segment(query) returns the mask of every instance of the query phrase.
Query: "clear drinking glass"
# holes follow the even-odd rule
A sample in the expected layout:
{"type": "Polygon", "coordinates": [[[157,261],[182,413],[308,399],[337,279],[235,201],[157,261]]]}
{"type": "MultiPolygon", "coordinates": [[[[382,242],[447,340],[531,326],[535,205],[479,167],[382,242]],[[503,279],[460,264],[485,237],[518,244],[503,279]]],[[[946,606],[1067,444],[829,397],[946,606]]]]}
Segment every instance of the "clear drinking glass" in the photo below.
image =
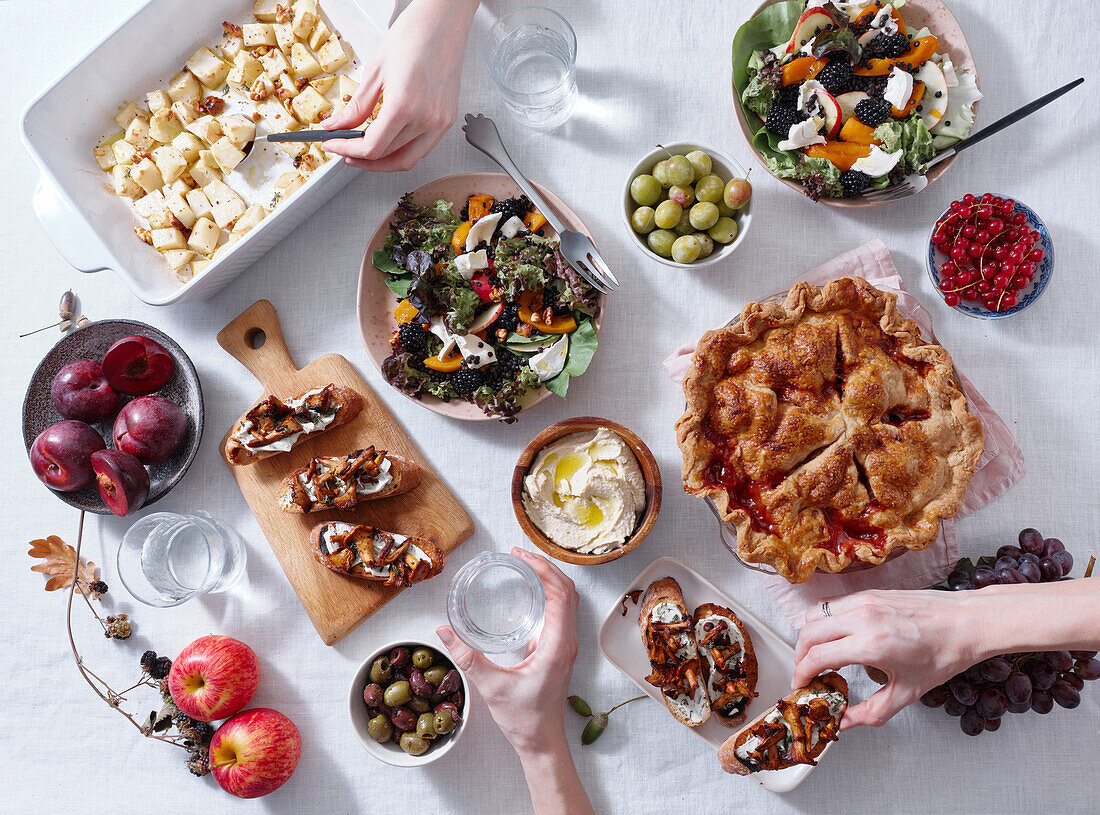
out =
{"type": "Polygon", "coordinates": [[[577,43],[575,32],[562,16],[547,8],[532,6],[515,10],[502,16],[488,32],[485,45],[485,58],[488,72],[498,85],[509,109],[524,124],[532,128],[548,130],[559,126],[571,118],[578,96],[575,74],[577,43]]]}
{"type": "Polygon", "coordinates": [[[178,605],[196,596],[226,590],[242,576],[245,565],[245,549],[238,534],[202,510],[186,514],[163,512],[154,513],[138,520],[126,531],[118,550],[117,567],[120,578],[128,591],[138,600],[150,606],[165,607],[178,605]]]}
{"type": "Polygon", "coordinates": [[[466,563],[452,579],[448,592],[447,611],[449,621],[456,634],[470,647],[482,653],[502,654],[524,648],[541,628],[545,604],[544,590],[536,572],[522,559],[507,553],[483,552],[466,563]]]}

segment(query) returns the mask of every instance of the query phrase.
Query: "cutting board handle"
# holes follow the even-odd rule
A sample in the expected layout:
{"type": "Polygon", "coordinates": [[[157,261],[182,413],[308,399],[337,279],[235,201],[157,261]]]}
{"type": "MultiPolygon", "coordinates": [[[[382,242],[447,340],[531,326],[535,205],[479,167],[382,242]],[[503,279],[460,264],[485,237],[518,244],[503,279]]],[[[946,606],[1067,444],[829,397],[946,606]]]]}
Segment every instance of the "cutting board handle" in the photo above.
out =
{"type": "Polygon", "coordinates": [[[218,344],[243,365],[270,391],[279,377],[298,370],[287,348],[276,310],[270,301],[262,299],[252,304],[220,331],[217,336],[218,344]]]}

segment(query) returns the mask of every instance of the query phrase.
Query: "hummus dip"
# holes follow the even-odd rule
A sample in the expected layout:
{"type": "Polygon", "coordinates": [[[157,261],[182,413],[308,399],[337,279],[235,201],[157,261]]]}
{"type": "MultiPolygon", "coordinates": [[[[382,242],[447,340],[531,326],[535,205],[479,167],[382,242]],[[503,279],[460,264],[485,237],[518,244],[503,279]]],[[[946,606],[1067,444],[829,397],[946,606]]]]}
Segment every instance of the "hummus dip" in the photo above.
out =
{"type": "Polygon", "coordinates": [[[620,436],[606,428],[567,435],[541,450],[524,479],[523,504],[530,519],[547,537],[562,547],[586,554],[603,554],[623,544],[634,531],[645,504],[645,488],[642,473],[633,452],[620,436]]]}

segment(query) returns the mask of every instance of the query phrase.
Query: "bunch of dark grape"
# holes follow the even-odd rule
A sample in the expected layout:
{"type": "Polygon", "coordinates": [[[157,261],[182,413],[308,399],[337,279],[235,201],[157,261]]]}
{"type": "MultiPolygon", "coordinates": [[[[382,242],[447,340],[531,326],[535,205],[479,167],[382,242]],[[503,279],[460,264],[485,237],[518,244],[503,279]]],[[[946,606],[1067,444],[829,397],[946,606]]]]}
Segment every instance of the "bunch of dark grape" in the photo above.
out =
{"type": "MultiPolygon", "coordinates": [[[[1050,713],[1055,703],[1070,710],[1080,704],[1080,694],[1085,682],[1100,678],[1100,662],[1095,651],[1052,651],[1008,654],[990,658],[953,677],[947,682],[928,691],[920,700],[927,707],[942,707],[947,714],[959,718],[962,731],[971,736],[998,730],[1004,713],[1050,713]]],[[[1008,545],[998,548],[995,558],[982,557],[975,565],[965,558],[948,577],[945,589],[968,590],[999,584],[1052,582],[1067,579],[1073,565],[1073,557],[1056,538],[1045,539],[1036,529],[1028,528],[1019,533],[1019,546],[1008,545]]]]}

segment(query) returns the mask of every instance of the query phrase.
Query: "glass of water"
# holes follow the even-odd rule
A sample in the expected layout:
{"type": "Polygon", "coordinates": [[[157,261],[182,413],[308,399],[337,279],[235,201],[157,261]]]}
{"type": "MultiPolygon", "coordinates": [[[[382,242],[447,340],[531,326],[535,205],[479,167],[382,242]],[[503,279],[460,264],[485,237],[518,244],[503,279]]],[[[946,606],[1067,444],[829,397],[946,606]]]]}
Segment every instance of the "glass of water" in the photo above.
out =
{"type": "Polygon", "coordinates": [[[577,43],[575,32],[562,16],[547,8],[533,6],[518,9],[504,15],[492,26],[486,38],[485,57],[488,72],[497,83],[510,110],[524,124],[532,128],[548,130],[559,126],[571,118],[578,96],[575,74],[577,43]]]}
{"type": "Polygon", "coordinates": [[[524,648],[540,630],[545,606],[545,596],[541,581],[533,568],[520,558],[506,553],[483,552],[466,563],[452,579],[448,592],[447,611],[449,621],[456,634],[470,647],[482,653],[502,654],[524,648]]]}
{"type": "Polygon", "coordinates": [[[196,596],[226,590],[242,576],[245,565],[245,549],[238,534],[202,510],[186,514],[163,512],[153,513],[138,520],[126,531],[118,550],[117,567],[120,578],[128,591],[138,600],[150,606],[165,607],[178,605],[196,596]]]}

